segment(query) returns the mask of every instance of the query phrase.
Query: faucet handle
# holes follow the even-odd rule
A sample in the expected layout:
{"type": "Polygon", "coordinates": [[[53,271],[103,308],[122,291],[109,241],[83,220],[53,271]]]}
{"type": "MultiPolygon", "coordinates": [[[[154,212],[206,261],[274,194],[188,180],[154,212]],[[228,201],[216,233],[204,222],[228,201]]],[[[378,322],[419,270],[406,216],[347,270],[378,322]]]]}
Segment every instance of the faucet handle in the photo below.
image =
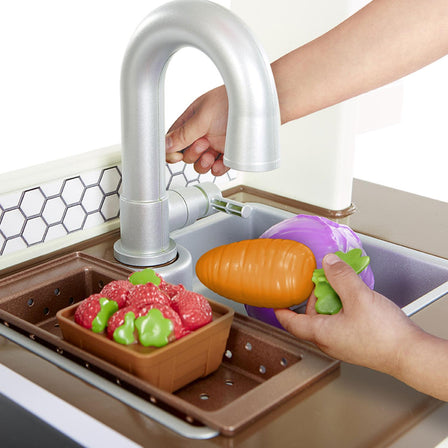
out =
{"type": "Polygon", "coordinates": [[[218,198],[212,199],[211,204],[213,209],[229,214],[238,216],[242,218],[248,218],[251,214],[253,209],[250,205],[246,204],[226,198],[222,197],[218,198]]]}

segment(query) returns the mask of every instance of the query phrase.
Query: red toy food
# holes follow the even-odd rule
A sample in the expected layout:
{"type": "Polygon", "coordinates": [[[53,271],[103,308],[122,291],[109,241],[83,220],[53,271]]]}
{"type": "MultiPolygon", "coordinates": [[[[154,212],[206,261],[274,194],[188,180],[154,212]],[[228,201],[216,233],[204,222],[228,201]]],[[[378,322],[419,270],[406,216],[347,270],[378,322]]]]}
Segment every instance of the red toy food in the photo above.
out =
{"type": "Polygon", "coordinates": [[[116,311],[118,310],[118,306],[116,302],[108,299],[100,294],[95,294],[90,296],[79,305],[75,313],[74,320],[80,325],[97,333],[104,331],[110,316],[116,311]]]}
{"type": "Polygon", "coordinates": [[[157,286],[152,283],[145,284],[132,285],[132,287],[129,291],[126,304],[127,306],[132,305],[148,305],[154,303],[164,304],[165,305],[170,306],[170,299],[167,294],[160,290],[157,286]]]}
{"type": "Polygon", "coordinates": [[[108,299],[113,300],[117,302],[119,308],[123,308],[127,303],[127,299],[129,291],[133,286],[129,281],[125,280],[116,280],[109,283],[104,286],[100,293],[103,297],[107,297],[108,299]]]}
{"type": "MultiPolygon", "coordinates": [[[[126,314],[130,312],[134,313],[134,320],[138,313],[137,308],[133,306],[126,306],[116,311],[109,319],[107,325],[107,329],[106,334],[110,339],[114,339],[114,334],[115,330],[125,324],[125,318],[126,314]]],[[[132,341],[128,343],[136,342],[135,336],[132,341]]]]}
{"type": "Polygon", "coordinates": [[[206,298],[199,294],[187,290],[181,285],[174,285],[167,282],[159,275],[148,268],[142,271],[138,271],[129,276],[129,280],[116,280],[105,285],[99,294],[95,294],[82,301],[75,313],[75,321],[79,324],[96,332],[106,331],[107,337],[119,343],[127,345],[139,342],[145,346],[153,346],[158,347],[183,337],[212,321],[212,309],[206,298]]]}
{"type": "Polygon", "coordinates": [[[205,297],[197,293],[183,289],[174,297],[172,299],[172,305],[174,310],[178,313],[185,328],[192,331],[203,326],[212,321],[212,310],[209,303],[205,297]]]}
{"type": "Polygon", "coordinates": [[[180,292],[185,290],[184,286],[180,284],[178,285],[171,284],[162,279],[162,280],[159,286],[159,289],[164,292],[171,298],[175,296],[180,292]]]}

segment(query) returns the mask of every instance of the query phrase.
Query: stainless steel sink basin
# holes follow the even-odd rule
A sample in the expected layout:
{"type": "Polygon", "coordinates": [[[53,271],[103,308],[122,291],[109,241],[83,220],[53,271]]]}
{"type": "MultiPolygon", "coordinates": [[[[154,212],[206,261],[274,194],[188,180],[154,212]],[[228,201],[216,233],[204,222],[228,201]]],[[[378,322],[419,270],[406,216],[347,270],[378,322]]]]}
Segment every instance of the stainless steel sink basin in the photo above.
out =
{"type": "MultiPolygon", "coordinates": [[[[388,297],[401,307],[407,315],[411,315],[448,293],[448,260],[437,257],[364,235],[359,234],[364,247],[371,260],[371,266],[375,276],[375,290],[388,297]]],[[[292,213],[261,204],[251,202],[251,212],[247,218],[218,213],[198,221],[190,226],[173,232],[171,236],[180,245],[186,248],[191,254],[194,266],[199,257],[205,252],[217,246],[245,239],[257,238],[267,229],[276,223],[295,215],[292,213]]],[[[193,283],[193,289],[221,302],[231,306],[240,313],[246,314],[244,306],[216,295],[194,278],[193,283]]]]}

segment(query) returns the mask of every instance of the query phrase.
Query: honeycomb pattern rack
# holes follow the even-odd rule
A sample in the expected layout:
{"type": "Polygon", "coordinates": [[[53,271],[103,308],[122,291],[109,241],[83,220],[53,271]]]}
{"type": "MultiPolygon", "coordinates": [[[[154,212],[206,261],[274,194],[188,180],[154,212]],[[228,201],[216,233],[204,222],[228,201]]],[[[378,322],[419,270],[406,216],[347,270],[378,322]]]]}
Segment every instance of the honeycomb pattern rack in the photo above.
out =
{"type": "MultiPolygon", "coordinates": [[[[12,253],[35,245],[66,236],[71,233],[94,227],[113,220],[119,217],[119,198],[122,182],[120,165],[97,169],[64,179],[59,179],[23,190],[11,192],[0,196],[0,256],[12,253]]],[[[234,172],[230,171],[218,179],[210,174],[198,175],[191,165],[180,162],[172,165],[166,164],[167,188],[192,185],[200,182],[211,181],[222,185],[235,178],[234,172]]]]}

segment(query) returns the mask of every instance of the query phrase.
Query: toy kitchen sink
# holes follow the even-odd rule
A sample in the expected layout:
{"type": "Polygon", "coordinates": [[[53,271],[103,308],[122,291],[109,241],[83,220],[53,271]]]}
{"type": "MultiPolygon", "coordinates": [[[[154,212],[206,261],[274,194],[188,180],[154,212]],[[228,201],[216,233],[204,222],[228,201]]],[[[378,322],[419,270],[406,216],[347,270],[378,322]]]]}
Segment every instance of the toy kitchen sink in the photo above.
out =
{"type": "MultiPolygon", "coordinates": [[[[407,315],[411,315],[448,293],[448,260],[374,238],[360,234],[360,238],[366,253],[370,256],[372,269],[375,276],[375,290],[389,298],[402,308],[407,315]]],[[[273,225],[295,214],[262,204],[246,204],[248,217],[242,218],[218,213],[196,223],[182,230],[173,232],[172,236],[178,244],[187,248],[192,255],[194,265],[202,254],[214,247],[245,239],[256,238],[273,225]]],[[[207,289],[194,277],[194,288],[204,292],[208,296],[224,303],[230,302],[218,297],[212,292],[207,289]]],[[[238,311],[244,313],[244,306],[231,301],[232,306],[238,311]]]]}
{"type": "MultiPolygon", "coordinates": [[[[192,289],[221,304],[232,307],[236,311],[220,368],[215,372],[172,393],[162,390],[136,377],[130,373],[68,342],[63,339],[55,317],[58,311],[98,291],[108,281],[126,277],[132,270],[116,262],[109,251],[110,256],[98,258],[88,249],[84,252],[71,253],[9,276],[0,281],[0,334],[118,399],[178,433],[191,438],[210,438],[220,434],[233,435],[290,398],[301,393],[313,384],[337,374],[339,363],[323,354],[312,345],[296,339],[285,332],[246,316],[244,306],[218,296],[203,286],[195,276],[192,282],[192,289]]],[[[409,316],[448,293],[448,260],[429,255],[366,236],[359,235],[370,258],[375,278],[375,289],[394,300],[409,316]]],[[[272,225],[294,215],[281,209],[257,203],[246,203],[244,217],[220,212],[199,220],[190,226],[171,232],[171,238],[190,253],[194,264],[203,253],[216,246],[244,239],[256,238],[272,225]]]]}
{"type": "MultiPolygon", "coordinates": [[[[366,253],[371,257],[371,265],[375,278],[375,290],[389,298],[402,308],[407,315],[412,315],[444,295],[448,292],[448,260],[364,235],[359,235],[366,253]]],[[[178,244],[187,248],[192,255],[194,265],[202,254],[216,246],[245,239],[256,238],[272,225],[295,215],[289,212],[263,204],[246,204],[248,217],[242,218],[218,213],[196,223],[182,230],[173,232],[172,236],[178,244]]],[[[204,291],[208,296],[224,303],[229,303],[204,287],[195,277],[193,286],[197,290],[204,291]]],[[[232,306],[238,311],[244,313],[244,306],[231,301],[232,306]]]]}

